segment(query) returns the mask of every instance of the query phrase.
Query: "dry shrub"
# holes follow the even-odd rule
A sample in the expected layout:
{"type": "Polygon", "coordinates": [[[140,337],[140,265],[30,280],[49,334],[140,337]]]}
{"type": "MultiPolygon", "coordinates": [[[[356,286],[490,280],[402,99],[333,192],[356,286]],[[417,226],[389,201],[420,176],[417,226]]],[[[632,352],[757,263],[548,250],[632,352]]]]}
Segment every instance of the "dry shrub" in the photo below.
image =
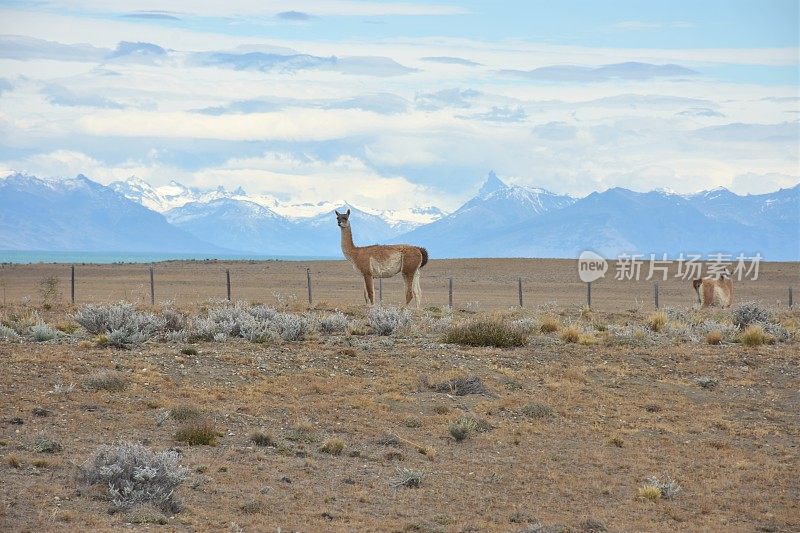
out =
{"type": "Polygon", "coordinates": [[[474,346],[488,346],[505,348],[510,347],[522,346],[526,344],[527,338],[523,330],[513,324],[508,324],[499,320],[483,318],[471,321],[466,323],[451,327],[444,337],[446,343],[474,346]]]}
{"type": "Polygon", "coordinates": [[[428,385],[429,388],[436,392],[450,394],[458,396],[462,396],[472,394],[488,394],[489,392],[479,377],[475,376],[459,376],[438,384],[428,385]]]}
{"type": "Polygon", "coordinates": [[[541,419],[553,417],[553,411],[551,407],[545,404],[537,402],[533,402],[527,404],[520,409],[520,413],[529,418],[534,419],[541,419]]]}
{"type": "Polygon", "coordinates": [[[326,441],[320,448],[321,452],[337,456],[341,454],[345,446],[344,441],[338,438],[331,438],[326,441]]]}
{"type": "Polygon", "coordinates": [[[664,328],[668,321],[668,315],[663,311],[656,311],[658,312],[651,313],[647,319],[647,324],[650,329],[655,332],[661,332],[664,328]]]}
{"type": "Polygon", "coordinates": [[[713,330],[706,334],[706,342],[711,345],[717,345],[721,344],[723,339],[723,335],[721,331],[717,330],[713,330]]]}
{"type": "Polygon", "coordinates": [[[581,331],[576,325],[571,325],[560,332],[560,336],[563,341],[567,343],[577,343],[580,339],[581,335],[581,331]]]}
{"type": "Polygon", "coordinates": [[[559,320],[553,316],[549,315],[541,318],[540,329],[541,333],[551,333],[559,331],[561,328],[561,324],[559,320]]]}
{"type": "Polygon", "coordinates": [[[742,344],[746,346],[753,347],[768,343],[772,340],[765,332],[762,326],[758,325],[748,325],[739,336],[739,339],[742,344]]]}
{"type": "Polygon", "coordinates": [[[218,433],[213,423],[208,420],[197,420],[188,422],[178,429],[175,435],[175,439],[180,442],[184,442],[189,445],[215,445],[218,433]]]}
{"type": "Polygon", "coordinates": [[[178,406],[172,408],[169,413],[169,416],[173,419],[179,421],[184,421],[201,418],[202,413],[200,410],[194,407],[190,406],[178,406]]]}
{"type": "Polygon", "coordinates": [[[109,445],[100,446],[89,459],[80,466],[79,481],[86,486],[98,485],[107,489],[108,498],[117,509],[127,509],[140,505],[149,504],[169,513],[174,513],[180,511],[180,504],[174,497],[174,491],[187,475],[187,470],[179,465],[179,455],[176,451],[153,452],[141,444],[128,442],[113,446],[109,445]]]}
{"type": "Polygon", "coordinates": [[[258,446],[271,447],[276,447],[276,442],[271,434],[258,431],[254,431],[250,436],[250,441],[258,446]]]}
{"type": "Polygon", "coordinates": [[[127,377],[122,373],[114,371],[104,371],[88,377],[84,382],[84,385],[89,389],[95,391],[104,390],[112,392],[119,392],[125,390],[128,384],[127,377]]]}

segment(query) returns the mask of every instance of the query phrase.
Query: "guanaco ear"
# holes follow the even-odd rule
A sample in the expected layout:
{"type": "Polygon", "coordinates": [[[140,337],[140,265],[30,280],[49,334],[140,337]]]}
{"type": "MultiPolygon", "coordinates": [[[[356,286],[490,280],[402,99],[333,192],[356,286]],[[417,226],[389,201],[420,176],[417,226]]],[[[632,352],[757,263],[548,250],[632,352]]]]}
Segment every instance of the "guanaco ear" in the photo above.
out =
{"type": "Polygon", "coordinates": [[[349,208],[348,207],[347,214],[346,212],[347,216],[349,216],[351,212],[349,208]]]}
{"type": "Polygon", "coordinates": [[[341,216],[341,214],[337,211],[339,210],[335,210],[335,213],[337,217],[341,216]]]}

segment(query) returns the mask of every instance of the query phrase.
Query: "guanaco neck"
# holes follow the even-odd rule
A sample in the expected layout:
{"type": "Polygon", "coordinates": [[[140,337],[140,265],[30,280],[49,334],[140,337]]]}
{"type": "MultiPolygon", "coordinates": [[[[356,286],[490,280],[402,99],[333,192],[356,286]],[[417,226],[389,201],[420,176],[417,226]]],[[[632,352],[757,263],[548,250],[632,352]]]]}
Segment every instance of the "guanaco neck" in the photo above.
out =
{"type": "Polygon", "coordinates": [[[356,247],[354,244],[352,236],[352,230],[350,226],[341,228],[341,246],[344,256],[351,260],[352,260],[356,247]]]}

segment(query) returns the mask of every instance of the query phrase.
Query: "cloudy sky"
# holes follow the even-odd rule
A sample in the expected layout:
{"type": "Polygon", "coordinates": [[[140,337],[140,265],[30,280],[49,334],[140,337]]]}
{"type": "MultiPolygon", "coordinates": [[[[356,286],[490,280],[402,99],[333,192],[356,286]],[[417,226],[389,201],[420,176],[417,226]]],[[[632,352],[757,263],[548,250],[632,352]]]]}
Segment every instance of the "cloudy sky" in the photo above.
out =
{"type": "Polygon", "coordinates": [[[135,175],[158,186],[174,179],[194,187],[243,186],[250,194],[268,194],[289,202],[345,199],[378,210],[433,204],[449,210],[473,194],[490,169],[509,182],[578,195],[619,185],[641,191],[661,187],[687,193],[723,185],[739,193],[765,192],[800,182],[798,147],[799,94],[798,2],[794,1],[537,1],[414,1],[116,0],[0,0],[0,169],[51,177],[85,174],[103,183],[135,175]]]}

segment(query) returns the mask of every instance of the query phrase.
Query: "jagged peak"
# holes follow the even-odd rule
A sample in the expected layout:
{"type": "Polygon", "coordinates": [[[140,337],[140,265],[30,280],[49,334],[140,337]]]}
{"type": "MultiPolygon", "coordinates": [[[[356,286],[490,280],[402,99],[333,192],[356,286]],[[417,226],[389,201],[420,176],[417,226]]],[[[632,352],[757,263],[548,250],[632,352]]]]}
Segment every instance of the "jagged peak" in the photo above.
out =
{"type": "Polygon", "coordinates": [[[478,196],[484,196],[492,193],[496,191],[508,187],[503,181],[498,178],[494,171],[490,171],[478,192],[478,196]]]}

